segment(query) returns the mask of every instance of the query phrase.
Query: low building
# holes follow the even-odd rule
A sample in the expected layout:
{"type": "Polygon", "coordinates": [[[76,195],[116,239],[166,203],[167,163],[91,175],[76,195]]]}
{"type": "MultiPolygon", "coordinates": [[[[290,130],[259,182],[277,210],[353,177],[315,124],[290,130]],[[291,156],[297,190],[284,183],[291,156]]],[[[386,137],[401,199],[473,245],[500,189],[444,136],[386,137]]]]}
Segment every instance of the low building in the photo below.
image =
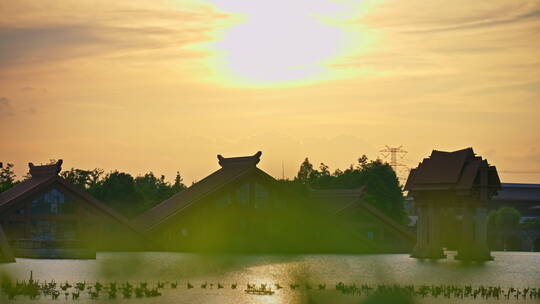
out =
{"type": "Polygon", "coordinates": [[[505,233],[511,234],[505,238],[508,239],[505,245],[500,239],[503,237],[500,235],[494,235],[494,231],[491,231],[492,245],[500,250],[512,250],[535,251],[540,251],[540,184],[508,183],[502,183],[502,187],[499,191],[497,195],[493,197],[489,205],[489,209],[494,210],[504,207],[511,207],[516,209],[521,213],[520,226],[513,231],[505,233]],[[527,225],[527,222],[536,224],[527,225]]]}
{"type": "Polygon", "coordinates": [[[489,209],[497,209],[505,206],[512,207],[520,211],[522,217],[528,217],[532,218],[536,217],[540,217],[540,212],[536,207],[540,205],[540,184],[509,183],[502,183],[501,188],[496,196],[493,197],[489,205],[489,209]]]}
{"type": "Polygon", "coordinates": [[[339,251],[372,252],[406,252],[412,248],[415,238],[407,229],[384,215],[373,207],[361,201],[361,190],[331,190],[325,191],[309,190],[303,195],[293,192],[271,176],[257,167],[260,160],[261,152],[251,156],[226,158],[218,155],[220,168],[205,178],[148,211],[136,219],[133,224],[146,233],[149,239],[153,239],[157,250],[190,251],[280,252],[335,252],[339,251]]]}
{"type": "Polygon", "coordinates": [[[16,257],[51,258],[95,258],[96,250],[115,250],[136,249],[137,244],[141,242],[141,234],[122,216],[81,189],[73,185],[58,175],[61,170],[62,160],[54,164],[37,166],[29,163],[29,172],[30,178],[16,185],[0,194],[0,222],[16,257]]]}

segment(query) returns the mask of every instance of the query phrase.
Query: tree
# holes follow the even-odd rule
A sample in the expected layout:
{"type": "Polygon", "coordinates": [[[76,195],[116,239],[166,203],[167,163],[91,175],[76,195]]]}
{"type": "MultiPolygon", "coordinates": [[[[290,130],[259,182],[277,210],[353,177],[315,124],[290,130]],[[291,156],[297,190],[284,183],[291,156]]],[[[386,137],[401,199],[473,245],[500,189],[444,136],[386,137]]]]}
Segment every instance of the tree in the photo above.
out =
{"type": "Polygon", "coordinates": [[[0,192],[2,192],[10,188],[17,183],[16,178],[16,176],[13,169],[14,165],[11,163],[7,163],[5,167],[1,168],[0,169],[0,192]]]}
{"type": "Polygon", "coordinates": [[[303,184],[308,184],[315,180],[318,177],[319,173],[316,169],[314,169],[312,164],[310,163],[308,158],[306,157],[304,161],[302,163],[295,179],[296,180],[303,184]]]}
{"type": "Polygon", "coordinates": [[[185,184],[183,184],[183,180],[178,170],[177,173],[175,177],[175,181],[172,188],[175,192],[175,193],[185,189],[187,188],[185,184]]]}
{"type": "Polygon", "coordinates": [[[320,176],[329,176],[331,175],[329,170],[329,166],[328,166],[325,164],[321,162],[319,168],[320,176]]]}
{"type": "Polygon", "coordinates": [[[357,168],[360,169],[364,168],[368,163],[368,157],[364,154],[360,157],[359,157],[357,161],[358,161],[357,168]]]}
{"type": "Polygon", "coordinates": [[[518,226],[521,216],[520,212],[516,208],[506,206],[490,212],[488,216],[488,226],[496,231],[496,233],[500,238],[502,235],[503,247],[504,249],[508,248],[508,243],[511,236],[515,230],[518,226]]]}
{"type": "Polygon", "coordinates": [[[92,189],[96,186],[104,172],[102,169],[96,168],[92,170],[84,170],[72,168],[70,170],[61,172],[60,175],[61,176],[68,181],[84,190],[92,189]]]}
{"type": "Polygon", "coordinates": [[[401,223],[408,223],[408,218],[406,215],[402,190],[396,175],[391,166],[378,160],[369,161],[366,155],[362,155],[358,160],[357,165],[352,165],[344,171],[337,169],[331,174],[327,165],[321,163],[318,170],[314,169],[308,158],[302,162],[295,181],[316,189],[353,189],[366,186],[366,192],[363,197],[365,201],[371,204],[393,219],[401,223]]]}
{"type": "Polygon", "coordinates": [[[139,208],[137,208],[140,201],[138,194],[135,190],[135,182],[133,177],[127,173],[116,171],[114,171],[107,174],[102,181],[97,184],[90,192],[97,198],[101,200],[120,212],[128,216],[136,215],[139,208]]]}

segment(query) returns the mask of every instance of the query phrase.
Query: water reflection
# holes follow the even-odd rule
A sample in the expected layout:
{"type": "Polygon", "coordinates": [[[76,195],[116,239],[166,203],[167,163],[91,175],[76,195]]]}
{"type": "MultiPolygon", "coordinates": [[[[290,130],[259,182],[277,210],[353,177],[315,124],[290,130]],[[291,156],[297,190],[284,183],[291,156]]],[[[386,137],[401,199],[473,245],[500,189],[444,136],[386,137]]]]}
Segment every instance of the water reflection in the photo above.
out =
{"type": "MultiPolygon", "coordinates": [[[[19,279],[27,279],[31,269],[36,279],[58,282],[98,281],[139,282],[146,281],[154,283],[158,281],[179,282],[178,289],[165,289],[162,297],[153,299],[153,303],[171,303],[175,302],[202,303],[359,303],[360,298],[353,296],[345,296],[335,291],[335,283],[340,282],[362,284],[392,283],[421,285],[425,284],[488,285],[506,287],[535,287],[540,285],[540,253],[528,253],[494,252],[495,261],[481,264],[473,263],[467,264],[451,259],[436,261],[419,261],[402,254],[392,255],[211,255],[152,252],[140,253],[99,253],[96,260],[53,260],[17,259],[17,263],[0,265],[0,271],[19,279]],[[267,284],[277,292],[273,295],[269,296],[248,295],[244,293],[247,284],[267,284]],[[303,287],[293,291],[288,285],[294,283],[303,287]],[[200,288],[200,284],[206,282],[210,283],[206,289],[200,288]],[[318,284],[329,286],[324,290],[318,290],[318,284]],[[238,282],[238,289],[232,289],[230,285],[238,282]],[[225,287],[218,290],[217,283],[222,283],[225,287]],[[277,291],[275,283],[285,287],[277,291]],[[194,285],[193,289],[186,288],[188,282],[194,285]],[[307,291],[306,287],[311,285],[312,289],[307,291]]],[[[436,299],[437,303],[453,303],[454,299],[444,300],[436,299]]],[[[38,300],[35,302],[51,302],[51,298],[38,300]]],[[[459,303],[477,303],[478,301],[466,300],[459,303]]],[[[431,303],[435,299],[431,299],[418,302],[423,303],[431,303]]],[[[81,298],[80,303],[92,300],[81,298]]],[[[120,302],[128,300],[118,299],[120,302]]]]}

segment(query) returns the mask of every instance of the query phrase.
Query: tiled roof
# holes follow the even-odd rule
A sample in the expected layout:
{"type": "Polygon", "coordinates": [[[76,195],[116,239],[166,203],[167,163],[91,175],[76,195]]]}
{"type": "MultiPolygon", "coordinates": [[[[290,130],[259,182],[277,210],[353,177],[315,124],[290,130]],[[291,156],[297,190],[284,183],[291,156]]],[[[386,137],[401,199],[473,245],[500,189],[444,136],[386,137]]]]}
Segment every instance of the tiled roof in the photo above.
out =
{"type": "MultiPolygon", "coordinates": [[[[470,147],[465,149],[452,152],[446,152],[434,150],[429,158],[425,158],[417,167],[411,170],[404,189],[410,191],[454,190],[470,190],[474,187],[486,187],[496,189],[500,186],[500,181],[495,167],[488,164],[487,160],[475,155],[474,151],[470,147]],[[487,170],[486,180],[482,180],[480,170],[487,170]]],[[[490,189],[490,193],[495,192],[490,189]]]]}
{"type": "Polygon", "coordinates": [[[46,188],[55,183],[58,183],[69,190],[76,195],[80,197],[97,209],[108,215],[118,222],[126,226],[137,233],[138,231],[125,217],[95,198],[81,189],[73,185],[58,175],[57,174],[61,169],[62,162],[60,161],[53,165],[36,166],[29,164],[30,170],[32,177],[29,179],[17,184],[0,194],[0,212],[1,212],[20,202],[21,202],[39,191],[45,190],[46,188]]]}
{"type": "Polygon", "coordinates": [[[373,206],[361,199],[366,187],[362,187],[357,189],[341,189],[321,190],[309,189],[309,194],[312,199],[319,203],[319,205],[330,213],[338,215],[350,213],[354,210],[360,210],[369,215],[386,224],[386,226],[406,239],[414,243],[416,240],[416,236],[406,227],[400,224],[383,213],[373,206]]]}
{"type": "Polygon", "coordinates": [[[31,195],[36,191],[37,191],[45,186],[50,184],[55,181],[57,176],[53,176],[32,178],[21,182],[17,184],[5,191],[0,194],[0,211],[4,209],[9,207],[13,202],[23,199],[31,195]]]}
{"type": "Polygon", "coordinates": [[[461,172],[465,165],[466,159],[475,157],[474,153],[471,148],[464,149],[452,152],[448,152],[433,150],[431,156],[418,165],[418,170],[423,172],[415,178],[415,183],[420,184],[441,184],[458,183],[460,178],[461,172]]]}
{"type": "Polygon", "coordinates": [[[260,161],[261,151],[252,156],[229,158],[225,158],[218,154],[219,163],[222,167],[205,178],[154,207],[133,221],[135,225],[144,231],[148,231],[172,216],[177,214],[182,211],[187,207],[197,202],[239,178],[248,174],[254,173],[259,174],[274,181],[272,177],[256,167],[256,164],[260,161]]]}

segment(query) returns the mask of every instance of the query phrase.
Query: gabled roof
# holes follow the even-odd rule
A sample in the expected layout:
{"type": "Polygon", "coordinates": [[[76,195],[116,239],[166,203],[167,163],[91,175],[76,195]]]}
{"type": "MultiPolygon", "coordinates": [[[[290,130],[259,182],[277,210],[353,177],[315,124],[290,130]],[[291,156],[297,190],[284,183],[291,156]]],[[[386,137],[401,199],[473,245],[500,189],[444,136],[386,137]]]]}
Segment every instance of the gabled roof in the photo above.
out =
{"type": "Polygon", "coordinates": [[[241,178],[250,174],[257,174],[271,181],[275,181],[275,179],[256,167],[262,153],[260,151],[253,156],[226,158],[218,154],[218,158],[221,168],[188,188],[174,195],[170,198],[159,204],[134,220],[134,224],[141,229],[145,231],[150,230],[167,219],[181,212],[186,208],[194,204],[221,189],[227,185],[240,179],[241,178]]]}
{"type": "Polygon", "coordinates": [[[337,215],[347,214],[355,210],[359,210],[373,217],[387,225],[388,228],[397,233],[409,241],[414,243],[416,240],[416,236],[406,227],[397,222],[386,215],[373,206],[363,200],[362,197],[365,192],[366,186],[355,189],[341,189],[321,190],[309,189],[309,194],[312,199],[316,201],[325,209],[330,213],[337,215]]]}
{"type": "Polygon", "coordinates": [[[423,162],[419,164],[418,169],[422,174],[417,176],[414,183],[423,184],[437,184],[458,183],[463,168],[467,159],[476,157],[471,147],[465,149],[452,152],[448,152],[433,150],[431,156],[423,160],[423,162]]]}
{"type": "Polygon", "coordinates": [[[38,192],[46,189],[53,184],[59,184],[74,194],[105,214],[110,216],[114,220],[126,226],[132,230],[138,232],[136,228],[123,216],[81,189],[73,185],[57,174],[61,171],[62,160],[59,160],[56,164],[39,166],[36,166],[31,163],[29,165],[31,178],[22,182],[17,184],[4,192],[0,193],[0,213],[29,198],[38,192]]]}
{"type": "MultiPolygon", "coordinates": [[[[474,187],[481,187],[495,189],[500,188],[500,181],[495,167],[489,165],[487,161],[480,156],[476,156],[472,148],[465,149],[451,152],[433,150],[429,158],[425,158],[417,167],[411,170],[404,189],[412,191],[451,190],[470,190],[474,187]],[[485,180],[479,172],[486,172],[485,180]]],[[[489,191],[491,193],[497,191],[489,191]]]]}

